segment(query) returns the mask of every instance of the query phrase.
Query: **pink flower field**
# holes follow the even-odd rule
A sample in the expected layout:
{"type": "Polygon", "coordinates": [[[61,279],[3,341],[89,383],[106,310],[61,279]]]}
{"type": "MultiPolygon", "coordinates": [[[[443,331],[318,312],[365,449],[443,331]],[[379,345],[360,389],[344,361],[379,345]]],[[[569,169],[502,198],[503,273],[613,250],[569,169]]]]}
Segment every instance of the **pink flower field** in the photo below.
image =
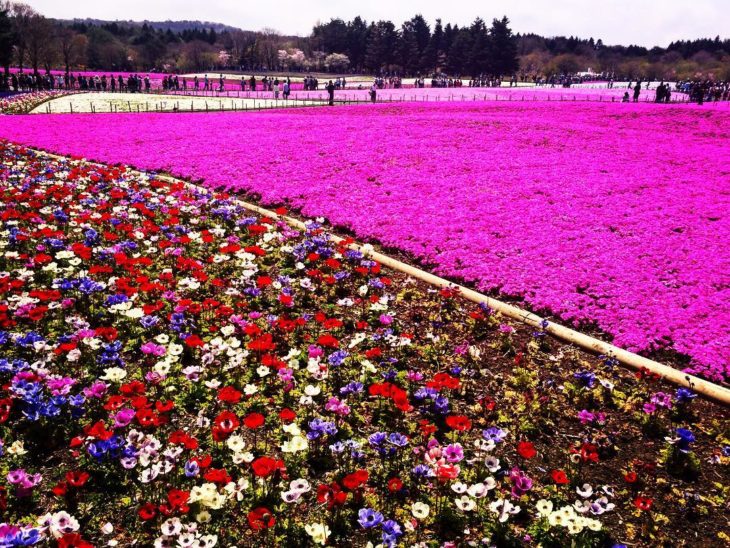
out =
{"type": "MultiPolygon", "coordinates": [[[[474,101],[555,101],[572,102],[583,101],[620,102],[624,93],[628,91],[625,86],[608,89],[595,88],[527,87],[477,88],[464,87],[458,88],[415,88],[381,89],[377,90],[377,98],[382,102],[399,101],[426,102],[431,101],[447,102],[474,101]]],[[[350,88],[335,91],[336,101],[369,102],[369,85],[363,85],[363,89],[350,88]]],[[[224,96],[269,99],[274,98],[274,93],[266,91],[240,91],[240,85],[227,83],[224,96]]],[[[294,87],[290,99],[315,100],[327,100],[328,94],[324,88],[314,91],[305,91],[294,87]]],[[[640,94],[640,102],[655,101],[655,84],[651,90],[643,89],[640,94]]],[[[687,100],[686,94],[673,93],[673,101],[682,102],[687,100]]],[[[178,94],[196,94],[190,89],[186,92],[174,92],[178,94]]],[[[220,92],[214,91],[207,94],[218,96],[220,92]]]]}
{"type": "Polygon", "coordinates": [[[288,203],[307,216],[323,216],[363,237],[409,252],[440,274],[472,282],[480,289],[523,298],[534,310],[550,312],[577,325],[594,325],[614,337],[615,344],[638,351],[672,350],[692,358],[691,371],[724,382],[730,375],[730,135],[730,109],[712,106],[525,102],[430,103],[297,109],[253,113],[14,116],[1,118],[0,137],[61,153],[158,170],[258,195],[265,204],[288,203]]]}

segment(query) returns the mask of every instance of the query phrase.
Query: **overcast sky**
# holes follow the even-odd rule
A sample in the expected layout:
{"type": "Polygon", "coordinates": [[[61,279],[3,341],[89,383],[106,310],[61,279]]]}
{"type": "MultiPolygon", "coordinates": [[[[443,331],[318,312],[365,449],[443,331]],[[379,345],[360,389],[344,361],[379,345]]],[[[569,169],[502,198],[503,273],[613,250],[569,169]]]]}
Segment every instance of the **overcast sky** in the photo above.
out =
{"type": "Polygon", "coordinates": [[[532,32],[546,36],[563,35],[600,38],[607,44],[637,44],[647,46],[665,46],[673,40],[720,36],[724,38],[730,37],[730,0],[454,0],[447,2],[439,0],[123,0],[24,0],[46,16],[58,18],[82,18],[152,20],[200,20],[218,22],[251,30],[271,27],[287,34],[307,35],[316,21],[326,21],[333,17],[349,19],[359,14],[368,20],[389,19],[399,24],[419,12],[432,24],[438,16],[446,23],[469,24],[477,15],[488,21],[495,17],[508,16],[516,32],[532,32]]]}

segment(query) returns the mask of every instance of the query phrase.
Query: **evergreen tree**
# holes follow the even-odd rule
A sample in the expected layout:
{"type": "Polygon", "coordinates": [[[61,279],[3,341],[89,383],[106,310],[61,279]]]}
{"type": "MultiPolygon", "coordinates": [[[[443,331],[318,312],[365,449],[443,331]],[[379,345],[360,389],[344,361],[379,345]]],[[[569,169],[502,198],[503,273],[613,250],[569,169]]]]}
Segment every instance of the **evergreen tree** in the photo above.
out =
{"type": "Polygon", "coordinates": [[[453,26],[449,23],[444,27],[443,43],[442,45],[443,51],[447,54],[447,56],[455,37],[459,30],[458,24],[453,26]]]}
{"type": "Polygon", "coordinates": [[[348,26],[342,19],[334,18],[327,23],[318,25],[313,29],[314,47],[328,53],[347,53],[348,49],[348,26]]]}
{"type": "Polygon", "coordinates": [[[454,37],[450,48],[448,52],[446,67],[448,74],[459,75],[466,74],[467,70],[467,66],[466,62],[472,50],[472,38],[470,30],[467,27],[458,31],[454,37]]]}
{"type": "Polygon", "coordinates": [[[365,60],[365,66],[370,70],[376,72],[387,70],[394,64],[396,48],[398,40],[398,33],[394,25],[391,21],[380,21],[376,24],[371,24],[369,31],[368,42],[365,60]]]}
{"type": "Polygon", "coordinates": [[[167,49],[167,45],[164,39],[164,33],[158,33],[149,27],[138,36],[131,41],[133,45],[139,46],[142,64],[144,67],[151,68],[160,60],[165,56],[167,49]]]}
{"type": "Polygon", "coordinates": [[[436,22],[433,33],[430,38],[429,43],[424,52],[421,67],[424,72],[428,74],[436,70],[443,61],[443,53],[444,55],[443,44],[444,34],[441,19],[437,19],[436,22]]]}
{"type": "Polygon", "coordinates": [[[409,21],[403,23],[398,44],[398,53],[399,63],[405,72],[417,67],[420,59],[418,48],[418,44],[415,33],[409,21]]]}
{"type": "Polygon", "coordinates": [[[0,67],[3,67],[6,75],[9,75],[9,69],[12,62],[14,37],[13,28],[13,24],[10,18],[8,10],[4,4],[0,4],[0,67]]]}
{"type": "Polygon", "coordinates": [[[421,60],[429,43],[431,35],[429,26],[421,15],[417,15],[408,21],[404,22],[402,26],[399,51],[402,65],[405,71],[414,72],[419,70],[421,60]]]}
{"type": "Polygon", "coordinates": [[[419,59],[424,53],[429,44],[431,36],[431,33],[429,25],[421,14],[416,14],[409,22],[414,33],[417,44],[419,59]]]}
{"type": "Polygon", "coordinates": [[[469,30],[471,35],[471,50],[467,58],[466,69],[473,75],[491,73],[490,60],[490,38],[485,23],[481,18],[477,18],[472,24],[469,30]]]}
{"type": "Polygon", "coordinates": [[[505,16],[500,20],[494,19],[489,32],[490,52],[490,72],[497,76],[502,75],[506,76],[511,75],[517,72],[519,68],[519,60],[517,54],[517,41],[509,27],[509,19],[505,16]]]}
{"type": "Polygon", "coordinates": [[[352,21],[347,24],[347,48],[346,52],[353,68],[359,70],[363,69],[367,47],[369,29],[367,24],[361,17],[357,16],[352,21]]]}

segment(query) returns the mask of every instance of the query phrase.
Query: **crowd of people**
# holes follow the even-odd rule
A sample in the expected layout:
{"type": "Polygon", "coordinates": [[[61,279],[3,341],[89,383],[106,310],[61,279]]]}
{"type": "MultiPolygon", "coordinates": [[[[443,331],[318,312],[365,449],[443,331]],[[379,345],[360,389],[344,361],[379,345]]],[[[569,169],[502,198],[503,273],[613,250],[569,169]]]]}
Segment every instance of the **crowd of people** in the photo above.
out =
{"type": "MultiPolygon", "coordinates": [[[[309,75],[304,78],[304,91],[315,91],[319,89],[319,83],[318,79],[309,75]]],[[[344,88],[344,84],[342,87],[344,88]]]]}
{"type": "Polygon", "coordinates": [[[63,76],[54,77],[48,74],[44,75],[24,74],[11,73],[9,76],[3,73],[0,77],[0,91],[28,92],[37,91],[52,90],[63,86],[63,76]]]}
{"type": "MultiPolygon", "coordinates": [[[[662,80],[655,90],[655,103],[667,103],[671,102],[672,91],[669,83],[665,83],[662,80]]],[[[633,86],[631,81],[627,84],[627,89],[631,90],[633,95],[633,102],[638,102],[641,94],[642,86],[646,86],[644,89],[649,90],[650,86],[650,83],[643,84],[641,80],[638,80],[633,86]]],[[[630,95],[628,90],[624,94],[622,102],[630,102],[630,95]]]]}
{"type": "Polygon", "coordinates": [[[432,76],[431,81],[431,88],[447,88],[462,87],[463,83],[460,77],[451,77],[445,74],[440,73],[432,76]]]}
{"type": "Polygon", "coordinates": [[[536,87],[563,87],[567,88],[576,85],[593,82],[606,82],[609,89],[613,88],[615,79],[613,73],[566,73],[562,74],[553,74],[548,76],[536,75],[532,76],[532,81],[536,87]]]}
{"type": "Polygon", "coordinates": [[[376,77],[374,81],[374,85],[379,89],[400,89],[403,85],[401,76],[394,75],[392,76],[386,76],[376,77]]]}
{"type": "Polygon", "coordinates": [[[696,80],[694,81],[681,81],[677,83],[676,88],[679,91],[688,95],[691,101],[700,103],[718,101],[730,101],[730,81],[724,81],[696,80]]]}
{"type": "MultiPolygon", "coordinates": [[[[150,92],[160,77],[152,78],[149,74],[142,76],[135,74],[121,75],[89,74],[35,74],[30,72],[18,73],[0,74],[0,91],[19,92],[31,92],[61,90],[128,92],[150,92]]],[[[674,87],[662,81],[656,89],[655,103],[670,103],[673,92],[686,94],[690,101],[699,103],[730,100],[730,81],[693,80],[677,82],[674,87]]],[[[170,74],[162,76],[160,86],[163,91],[225,91],[226,79],[223,73],[216,78],[195,75],[190,81],[185,77],[170,74]]],[[[271,91],[277,99],[281,96],[288,100],[292,88],[291,79],[265,76],[259,80],[253,75],[249,77],[241,76],[240,91],[271,91]]],[[[458,88],[464,86],[464,82],[460,76],[450,76],[437,72],[430,77],[430,88],[458,88]]],[[[570,75],[555,75],[547,78],[534,76],[533,83],[537,86],[560,86],[568,87],[575,82],[575,77],[570,75]]],[[[375,77],[371,90],[402,88],[403,82],[398,74],[375,77]]],[[[623,102],[639,101],[642,89],[649,90],[649,83],[640,81],[628,82],[623,102]]],[[[500,87],[503,79],[488,75],[479,75],[468,80],[467,87],[500,87]]],[[[321,85],[316,77],[307,74],[303,82],[303,90],[308,91],[317,91],[321,85]]],[[[329,91],[330,84],[336,90],[346,90],[347,82],[345,77],[339,77],[324,86],[329,91]]],[[[426,79],[420,76],[415,78],[413,86],[417,88],[426,88],[426,79]]],[[[613,88],[614,82],[612,75],[608,77],[608,88],[613,88]]],[[[510,86],[517,86],[517,79],[514,75],[510,81],[510,86]]]]}
{"type": "Polygon", "coordinates": [[[8,76],[3,74],[0,78],[0,90],[4,90],[16,92],[31,92],[61,90],[96,91],[105,92],[128,91],[135,92],[150,91],[152,85],[149,75],[142,77],[138,75],[130,74],[126,78],[121,75],[116,76],[73,74],[56,74],[12,73],[8,76]]]}
{"type": "Polygon", "coordinates": [[[660,103],[669,103],[671,100],[671,96],[672,92],[671,87],[667,82],[666,84],[662,81],[656,89],[655,102],[660,103]]]}
{"type": "Polygon", "coordinates": [[[488,87],[486,88],[495,87],[501,87],[501,79],[491,76],[480,75],[469,80],[469,87],[488,87]]]}

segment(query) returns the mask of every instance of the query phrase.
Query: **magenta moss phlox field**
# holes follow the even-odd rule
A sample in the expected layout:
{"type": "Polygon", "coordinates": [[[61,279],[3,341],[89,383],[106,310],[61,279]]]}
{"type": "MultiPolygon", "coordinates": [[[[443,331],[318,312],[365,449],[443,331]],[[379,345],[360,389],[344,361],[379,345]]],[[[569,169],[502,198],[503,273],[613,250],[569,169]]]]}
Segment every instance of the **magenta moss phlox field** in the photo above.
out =
{"type": "Polygon", "coordinates": [[[616,344],[638,352],[668,348],[693,358],[692,371],[720,381],[730,376],[730,108],[685,105],[489,102],[485,103],[409,104],[283,110],[260,113],[18,116],[1,118],[0,137],[63,153],[160,170],[217,186],[255,193],[267,204],[287,202],[307,216],[324,216],[333,223],[413,254],[440,274],[473,282],[481,289],[524,298],[535,311],[547,310],[576,325],[593,324],[613,336],[616,344]]]}

